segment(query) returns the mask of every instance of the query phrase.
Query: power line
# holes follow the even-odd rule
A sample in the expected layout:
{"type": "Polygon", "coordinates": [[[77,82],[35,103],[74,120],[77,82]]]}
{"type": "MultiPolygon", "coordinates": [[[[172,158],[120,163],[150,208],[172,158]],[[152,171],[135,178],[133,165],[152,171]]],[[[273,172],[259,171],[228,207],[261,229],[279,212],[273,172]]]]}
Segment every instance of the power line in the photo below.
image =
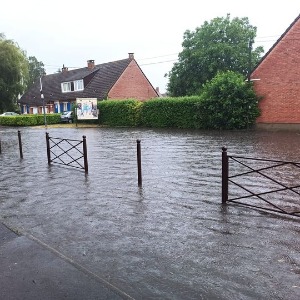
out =
{"type": "Polygon", "coordinates": [[[169,62],[177,61],[179,59],[172,59],[174,60],[170,60],[164,61],[156,62],[144,64],[140,64],[140,66],[144,66],[148,65],[159,64],[169,62]]]}
{"type": "Polygon", "coordinates": [[[174,53],[170,54],[168,54],[152,57],[148,58],[144,58],[138,60],[140,61],[143,60],[147,60],[152,59],[164,57],[176,55],[178,55],[178,53],[174,53]]]}
{"type": "MultiPolygon", "coordinates": [[[[275,42],[281,37],[276,35],[277,36],[267,36],[257,37],[257,40],[254,42],[257,43],[264,43],[275,42]],[[265,38],[274,38],[276,39],[264,40],[263,40],[265,38]],[[261,38],[262,40],[260,40],[261,38]]],[[[170,53],[172,54],[167,54],[155,56],[154,57],[142,58],[138,60],[140,61],[147,60],[165,57],[176,55],[179,55],[179,53],[170,53]]],[[[140,64],[140,66],[144,66],[151,65],[160,64],[164,63],[177,61],[179,59],[174,59],[170,60],[166,60],[157,62],[155,62],[140,64]]],[[[61,68],[61,66],[55,65],[49,65],[45,64],[43,65],[52,68],[61,68]]],[[[74,69],[82,68],[82,66],[80,67],[69,67],[67,68],[74,69]]],[[[294,39],[288,39],[291,40],[300,40],[296,38],[292,38],[294,39]]]]}

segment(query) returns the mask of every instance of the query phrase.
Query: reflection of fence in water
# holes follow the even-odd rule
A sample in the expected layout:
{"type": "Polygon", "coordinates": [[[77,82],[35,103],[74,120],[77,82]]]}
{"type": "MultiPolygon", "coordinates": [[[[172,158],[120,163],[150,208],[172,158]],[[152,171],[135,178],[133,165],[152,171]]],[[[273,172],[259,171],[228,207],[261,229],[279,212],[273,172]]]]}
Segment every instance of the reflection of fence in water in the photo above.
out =
{"type": "MultiPolygon", "coordinates": [[[[23,159],[23,151],[22,142],[21,133],[19,129],[18,132],[18,140],[19,150],[20,158],[23,159]]],[[[7,142],[5,146],[6,146],[6,150],[14,149],[15,148],[15,144],[12,142],[7,142]]],[[[0,155],[2,152],[2,142],[0,138],[0,155]]]]}
{"type": "Polygon", "coordinates": [[[84,169],[87,174],[88,172],[87,149],[86,142],[86,138],[87,137],[83,136],[83,140],[75,140],[50,137],[48,132],[46,134],[47,150],[48,164],[54,163],[76,168],[84,169]],[[78,147],[82,145],[82,150],[78,147]]]}
{"type": "Polygon", "coordinates": [[[260,159],[236,156],[228,156],[226,148],[223,148],[222,161],[222,203],[230,202],[244,205],[252,207],[300,217],[300,204],[299,200],[300,192],[300,163],[294,162],[274,160],[260,159]]]}

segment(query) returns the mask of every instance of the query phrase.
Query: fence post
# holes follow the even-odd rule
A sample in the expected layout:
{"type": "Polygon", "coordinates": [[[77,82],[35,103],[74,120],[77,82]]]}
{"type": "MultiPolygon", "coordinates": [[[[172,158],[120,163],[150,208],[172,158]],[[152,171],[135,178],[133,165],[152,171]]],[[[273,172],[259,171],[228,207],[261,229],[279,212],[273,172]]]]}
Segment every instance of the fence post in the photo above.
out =
{"type": "Polygon", "coordinates": [[[141,187],[142,185],[142,175],[141,158],[141,145],[140,140],[137,140],[137,157],[138,173],[138,186],[141,187]]]}
{"type": "Polygon", "coordinates": [[[50,133],[46,132],[46,137],[47,153],[48,165],[52,164],[51,163],[51,159],[50,144],[50,139],[49,134],[50,133]]]}
{"type": "Polygon", "coordinates": [[[85,172],[87,175],[88,171],[88,166],[87,151],[86,136],[83,136],[83,148],[84,162],[84,166],[85,172]]]}
{"type": "Polygon", "coordinates": [[[21,138],[21,133],[18,129],[18,136],[19,146],[20,158],[23,159],[22,143],[21,138]]]}
{"type": "Polygon", "coordinates": [[[228,165],[228,161],[227,148],[226,147],[222,147],[222,204],[226,204],[226,203],[228,200],[228,172],[229,170],[228,165]]]}

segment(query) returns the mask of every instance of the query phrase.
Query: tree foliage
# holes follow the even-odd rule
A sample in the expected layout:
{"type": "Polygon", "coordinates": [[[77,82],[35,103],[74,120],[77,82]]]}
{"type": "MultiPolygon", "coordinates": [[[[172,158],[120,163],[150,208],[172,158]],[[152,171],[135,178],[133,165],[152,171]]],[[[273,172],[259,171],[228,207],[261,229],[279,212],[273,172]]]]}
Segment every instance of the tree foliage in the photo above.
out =
{"type": "Polygon", "coordinates": [[[0,111],[9,110],[14,110],[15,106],[18,96],[24,92],[28,78],[28,62],[26,56],[24,52],[14,41],[6,39],[4,34],[0,34],[0,111]]]}
{"type": "Polygon", "coordinates": [[[36,57],[34,56],[29,56],[28,58],[29,68],[29,72],[28,87],[29,87],[38,79],[43,75],[46,74],[44,67],[44,65],[42,61],[38,61],[36,57]]]}
{"type": "Polygon", "coordinates": [[[259,99],[256,95],[251,82],[246,82],[244,76],[236,72],[230,71],[218,73],[212,80],[204,85],[201,96],[202,100],[196,105],[198,113],[196,118],[200,128],[209,129],[246,129],[253,125],[256,119],[259,115],[258,101],[259,99]]]}
{"type": "Polygon", "coordinates": [[[230,19],[230,14],[225,17],[218,17],[208,22],[206,21],[201,27],[197,27],[195,31],[188,30],[184,33],[182,46],[183,48],[179,55],[179,60],[174,65],[168,76],[169,76],[168,91],[171,96],[178,96],[193,95],[199,93],[203,84],[214,77],[220,71],[225,71],[229,70],[238,72],[244,75],[248,74],[250,68],[258,62],[263,51],[262,46],[252,50],[252,44],[256,36],[256,27],[249,24],[248,18],[236,18],[230,19]]]}

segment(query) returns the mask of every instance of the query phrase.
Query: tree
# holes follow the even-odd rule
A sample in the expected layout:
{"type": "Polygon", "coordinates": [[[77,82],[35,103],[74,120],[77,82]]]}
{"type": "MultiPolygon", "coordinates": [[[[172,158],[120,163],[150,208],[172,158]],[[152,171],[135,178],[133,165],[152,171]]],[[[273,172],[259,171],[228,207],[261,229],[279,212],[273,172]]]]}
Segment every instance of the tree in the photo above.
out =
{"type": "Polygon", "coordinates": [[[246,82],[244,76],[239,73],[231,71],[219,72],[212,80],[203,85],[201,100],[197,105],[197,111],[196,118],[200,128],[211,129],[244,129],[252,126],[259,115],[258,101],[259,99],[256,95],[251,82],[246,82]]]}
{"type": "Polygon", "coordinates": [[[29,56],[28,58],[29,68],[29,76],[28,87],[29,87],[38,79],[43,75],[46,74],[43,62],[37,60],[37,58],[33,56],[29,56]]]}
{"type": "Polygon", "coordinates": [[[24,92],[28,78],[28,63],[25,52],[17,45],[14,41],[6,39],[3,33],[0,36],[0,111],[9,110],[15,110],[18,96],[24,92]]]}
{"type": "Polygon", "coordinates": [[[248,18],[235,18],[231,20],[229,14],[224,18],[219,17],[208,22],[206,21],[201,27],[197,27],[195,32],[188,30],[184,33],[182,46],[183,50],[179,54],[179,60],[174,65],[169,74],[168,93],[173,96],[181,96],[198,94],[203,84],[214,77],[220,71],[225,71],[230,70],[238,72],[246,76],[252,66],[248,66],[251,61],[254,66],[258,62],[263,52],[263,47],[258,47],[252,50],[252,45],[256,36],[256,28],[249,24],[248,18]]]}

